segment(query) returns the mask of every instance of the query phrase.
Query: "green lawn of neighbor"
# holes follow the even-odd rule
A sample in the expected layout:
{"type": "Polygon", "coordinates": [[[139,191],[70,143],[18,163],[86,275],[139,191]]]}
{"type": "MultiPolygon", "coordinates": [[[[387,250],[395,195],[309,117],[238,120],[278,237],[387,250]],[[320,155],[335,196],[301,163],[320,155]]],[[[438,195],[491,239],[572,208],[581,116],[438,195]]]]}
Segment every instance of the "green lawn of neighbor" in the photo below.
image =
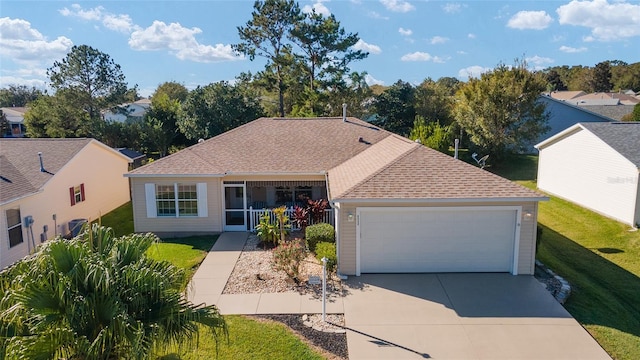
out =
{"type": "MultiPolygon", "coordinates": [[[[199,344],[197,348],[174,349],[157,357],[162,360],[231,359],[323,359],[323,357],[304,343],[285,326],[279,323],[258,321],[242,316],[225,316],[229,331],[229,342],[222,340],[218,343],[216,356],[216,343],[204,328],[200,333],[199,344]]],[[[165,238],[148,250],[148,255],[157,260],[168,261],[186,270],[191,274],[195,271],[217,239],[217,236],[196,236],[181,238],[165,238]]],[[[133,232],[133,215],[131,202],[128,203],[103,216],[101,220],[102,225],[112,227],[118,237],[133,232]]]]}
{"type": "MultiPolygon", "coordinates": [[[[571,283],[573,292],[564,306],[589,332],[614,359],[640,359],[640,231],[631,231],[629,226],[607,218],[564,200],[551,196],[550,202],[540,202],[538,222],[544,228],[537,258],[571,283]]],[[[537,162],[537,156],[522,156],[513,158],[508,164],[491,170],[530,188],[536,189],[535,181],[537,162]]]]}

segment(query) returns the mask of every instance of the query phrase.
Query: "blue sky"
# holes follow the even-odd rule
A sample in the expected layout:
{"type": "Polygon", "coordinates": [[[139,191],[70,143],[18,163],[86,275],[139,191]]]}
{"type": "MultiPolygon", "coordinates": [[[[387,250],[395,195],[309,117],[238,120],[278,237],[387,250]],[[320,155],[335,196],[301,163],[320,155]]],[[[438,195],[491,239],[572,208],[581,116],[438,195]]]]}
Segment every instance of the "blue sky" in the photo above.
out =
{"type": "MultiPolygon", "coordinates": [[[[314,7],[318,13],[334,14],[348,32],[358,33],[362,41],[356,46],[371,53],[368,58],[353,64],[352,70],[367,71],[369,84],[391,85],[399,79],[417,84],[428,77],[435,79],[445,76],[457,77],[463,81],[501,63],[512,64],[515,58],[525,58],[533,70],[559,65],[576,65],[593,66],[600,61],[617,59],[630,63],[640,61],[640,2],[615,0],[573,1],[466,1],[341,0],[321,1],[298,1],[305,12],[314,7]]],[[[65,56],[72,46],[86,44],[110,55],[122,68],[129,86],[138,85],[142,96],[149,96],[160,83],[175,80],[190,88],[223,80],[231,81],[241,72],[261,70],[266,62],[260,58],[252,61],[232,53],[230,45],[239,41],[236,28],[245,24],[251,17],[253,1],[223,1],[211,0],[189,1],[21,1],[3,0],[0,4],[0,87],[17,84],[47,88],[46,69],[65,56]]]]}

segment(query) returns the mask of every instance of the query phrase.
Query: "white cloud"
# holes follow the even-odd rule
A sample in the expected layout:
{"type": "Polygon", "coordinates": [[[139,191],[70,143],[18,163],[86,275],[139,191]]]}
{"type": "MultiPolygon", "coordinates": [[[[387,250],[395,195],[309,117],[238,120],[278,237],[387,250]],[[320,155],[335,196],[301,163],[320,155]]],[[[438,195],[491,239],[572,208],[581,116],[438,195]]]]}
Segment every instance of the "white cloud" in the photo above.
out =
{"type": "Polygon", "coordinates": [[[111,30],[120,32],[128,34],[135,30],[140,29],[135,25],[133,24],[132,20],[129,15],[123,14],[115,15],[109,14],[104,16],[102,22],[105,27],[111,30]]]}
{"type": "Polygon", "coordinates": [[[550,64],[555,62],[556,61],[552,59],[547,57],[541,57],[537,55],[532,57],[528,57],[525,59],[527,63],[534,65],[534,68],[539,69],[545,65],[550,64]]]}
{"type": "Polygon", "coordinates": [[[65,55],[73,45],[71,40],[63,36],[58,37],[54,40],[50,41],[37,30],[32,28],[30,22],[20,19],[12,19],[8,17],[0,18],[0,33],[2,36],[0,39],[0,56],[8,58],[18,63],[35,65],[40,62],[50,62],[65,55]]]}
{"type": "Polygon", "coordinates": [[[128,14],[114,14],[106,11],[104,7],[100,6],[90,9],[84,9],[78,4],[73,4],[70,9],[65,7],[58,12],[65,17],[73,17],[88,21],[96,21],[101,22],[103,26],[110,30],[128,34],[136,30],[140,30],[138,26],[134,25],[132,20],[128,14]]]}
{"type": "Polygon", "coordinates": [[[383,81],[376,79],[372,76],[370,74],[366,74],[365,77],[365,82],[369,85],[384,85],[384,81],[383,81]]]}
{"type": "Polygon", "coordinates": [[[476,37],[476,35],[472,33],[470,33],[466,36],[470,39],[475,39],[476,37]]]}
{"type": "Polygon", "coordinates": [[[45,80],[41,79],[37,79],[12,76],[0,76],[0,87],[5,88],[11,85],[24,85],[30,87],[34,87],[43,90],[47,88],[47,84],[45,80]]]}
{"type": "Polygon", "coordinates": [[[640,4],[634,4],[617,1],[610,3],[606,0],[582,1],[574,0],[567,4],[560,6],[556,11],[559,16],[559,23],[562,25],[570,25],[586,27],[591,29],[591,35],[584,40],[612,41],[626,39],[633,37],[640,36],[640,4]]]}
{"type": "Polygon", "coordinates": [[[443,4],[442,8],[444,12],[449,13],[457,13],[461,11],[462,7],[462,5],[458,3],[448,3],[444,5],[443,4]]]}
{"type": "Polygon", "coordinates": [[[523,30],[524,29],[541,30],[547,28],[553,21],[550,15],[549,15],[544,11],[520,11],[508,20],[507,26],[511,28],[523,30]]]}
{"type": "Polygon", "coordinates": [[[360,50],[374,54],[380,54],[382,51],[380,47],[376,45],[366,43],[363,39],[359,39],[356,44],[353,45],[353,49],[360,50]]]}
{"type": "Polygon", "coordinates": [[[460,50],[456,52],[457,54],[462,55],[467,55],[468,53],[466,51],[460,50]]]}
{"type": "Polygon", "coordinates": [[[434,36],[429,40],[431,44],[435,45],[436,44],[442,44],[446,43],[449,39],[450,38],[439,36],[434,36]]]}
{"type": "Polygon", "coordinates": [[[401,35],[405,36],[409,36],[413,34],[413,31],[410,29],[405,29],[401,27],[400,27],[398,31],[401,35]]]}
{"type": "Polygon", "coordinates": [[[404,13],[409,12],[415,10],[415,8],[413,5],[406,1],[400,0],[380,0],[381,3],[389,10],[395,12],[400,12],[404,13]]]}
{"type": "Polygon", "coordinates": [[[424,52],[416,52],[412,53],[406,54],[401,57],[401,61],[412,62],[423,62],[430,61],[436,63],[442,63],[445,61],[441,58],[436,56],[429,55],[431,54],[424,52]]]}
{"type": "Polygon", "coordinates": [[[374,11],[371,11],[367,13],[367,16],[374,19],[387,20],[390,18],[385,16],[384,16],[380,14],[379,13],[374,11]]]}
{"type": "Polygon", "coordinates": [[[462,79],[476,78],[480,77],[481,74],[491,71],[493,69],[476,65],[475,65],[474,66],[470,66],[466,68],[460,69],[458,73],[458,77],[462,79]]]}
{"type": "Polygon", "coordinates": [[[559,49],[559,50],[566,53],[579,53],[587,51],[587,48],[585,47],[576,48],[562,45],[559,49]]]}
{"type": "Polygon", "coordinates": [[[155,20],[152,25],[145,29],[140,29],[133,32],[128,42],[130,47],[134,50],[145,51],[168,50],[178,58],[182,60],[189,60],[197,62],[214,62],[244,59],[236,54],[229,45],[216,44],[215,46],[199,44],[194,35],[201,33],[201,29],[195,27],[190,29],[184,27],[178,23],[172,23],[168,25],[161,21],[155,20]]]}
{"type": "Polygon", "coordinates": [[[102,17],[102,13],[105,9],[101,6],[98,6],[92,9],[82,9],[81,5],[77,4],[71,4],[71,9],[65,8],[59,10],[60,14],[66,17],[76,17],[86,21],[99,21],[102,17]]]}
{"type": "Polygon", "coordinates": [[[302,11],[305,13],[310,13],[315,10],[316,13],[322,15],[326,17],[330,16],[331,14],[330,10],[324,5],[322,0],[318,0],[313,4],[311,5],[307,5],[303,6],[302,11]]]}

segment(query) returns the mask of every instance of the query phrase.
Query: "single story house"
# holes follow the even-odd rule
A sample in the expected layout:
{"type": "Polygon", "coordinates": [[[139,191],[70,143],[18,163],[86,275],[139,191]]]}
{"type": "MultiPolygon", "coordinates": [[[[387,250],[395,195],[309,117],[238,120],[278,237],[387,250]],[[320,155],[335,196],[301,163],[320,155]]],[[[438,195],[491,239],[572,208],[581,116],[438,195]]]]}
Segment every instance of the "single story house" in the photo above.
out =
{"type": "Polygon", "coordinates": [[[261,118],[127,173],[131,181],[135,230],[139,232],[174,233],[213,233],[225,231],[250,231],[257,209],[294,204],[300,195],[329,200],[337,236],[338,272],[344,275],[358,275],[362,273],[425,272],[508,272],[514,274],[533,274],[535,251],[538,202],[548,198],[531,190],[444,154],[355,118],[345,116],[334,118],[261,118]]]}
{"type": "Polygon", "coordinates": [[[0,137],[15,137],[19,138],[24,137],[26,131],[24,123],[24,116],[27,110],[27,107],[1,107],[0,111],[6,119],[8,124],[5,134],[0,134],[0,137]]]}
{"type": "MultiPolygon", "coordinates": [[[[548,131],[538,137],[537,143],[541,142],[546,139],[557,134],[578,123],[595,122],[610,122],[615,120],[599,113],[590,111],[585,107],[576,105],[575,102],[562,100],[555,98],[558,93],[551,93],[542,95],[537,99],[545,104],[546,112],[549,114],[548,131]]],[[[529,149],[533,153],[537,152],[533,146],[529,149]]],[[[579,93],[574,91],[569,93],[579,93]]]]}
{"type": "Polygon", "coordinates": [[[554,136],[536,145],[539,152],[538,177],[538,188],[549,193],[568,200],[631,226],[637,226],[640,222],[640,122],[609,122],[607,123],[579,123],[554,136]]]}
{"type": "Polygon", "coordinates": [[[38,244],[58,235],[66,235],[73,231],[73,226],[88,220],[94,220],[128,201],[130,197],[128,180],[122,176],[128,171],[129,159],[117,151],[93,139],[0,139],[0,270],[34,251],[38,244]]]}

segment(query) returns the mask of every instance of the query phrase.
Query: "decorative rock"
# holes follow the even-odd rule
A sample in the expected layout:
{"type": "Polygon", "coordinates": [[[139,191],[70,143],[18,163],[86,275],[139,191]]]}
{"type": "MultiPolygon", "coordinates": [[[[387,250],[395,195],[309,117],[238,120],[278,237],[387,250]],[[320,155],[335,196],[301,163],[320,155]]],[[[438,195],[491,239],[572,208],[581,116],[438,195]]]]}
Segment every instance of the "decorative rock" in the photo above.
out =
{"type": "Polygon", "coordinates": [[[306,314],[305,314],[302,316],[302,320],[305,321],[309,320],[308,319],[308,315],[306,314]]]}

